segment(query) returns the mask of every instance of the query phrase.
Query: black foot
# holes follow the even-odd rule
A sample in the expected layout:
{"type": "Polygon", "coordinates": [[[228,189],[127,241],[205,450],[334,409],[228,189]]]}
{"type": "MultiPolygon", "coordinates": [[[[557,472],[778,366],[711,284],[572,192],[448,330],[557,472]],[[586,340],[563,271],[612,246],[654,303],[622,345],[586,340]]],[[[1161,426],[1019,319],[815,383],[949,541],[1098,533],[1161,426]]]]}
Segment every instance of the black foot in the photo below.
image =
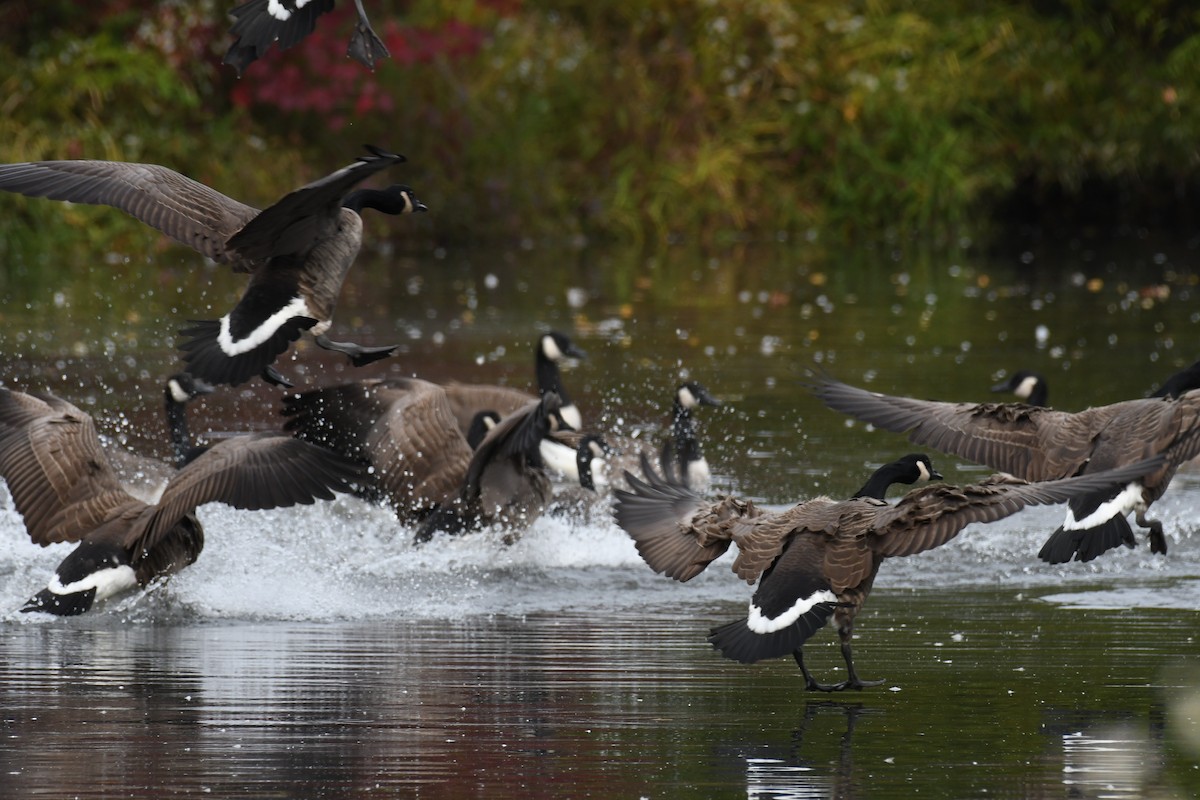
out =
{"type": "Polygon", "coordinates": [[[283,376],[276,370],[272,366],[268,365],[263,370],[260,377],[267,383],[287,389],[294,387],[294,383],[283,376]]]}
{"type": "Polygon", "coordinates": [[[808,677],[805,688],[809,691],[818,691],[830,693],[834,692],[843,691],[848,689],[861,690],[865,688],[878,686],[883,684],[886,679],[864,681],[856,678],[848,680],[835,684],[822,684],[808,677]]]}
{"type": "Polygon", "coordinates": [[[315,337],[316,344],[325,349],[342,353],[349,358],[354,366],[359,367],[364,366],[373,362],[392,355],[399,345],[376,347],[365,347],[351,342],[335,342],[322,335],[315,337]]]}
{"type": "Polygon", "coordinates": [[[359,23],[355,27],[348,46],[347,55],[370,69],[374,71],[377,61],[389,57],[390,53],[382,41],[369,26],[359,23]]]}
{"type": "Polygon", "coordinates": [[[1150,527],[1149,536],[1150,548],[1152,553],[1165,555],[1168,549],[1162,525],[1157,522],[1150,527]]]}

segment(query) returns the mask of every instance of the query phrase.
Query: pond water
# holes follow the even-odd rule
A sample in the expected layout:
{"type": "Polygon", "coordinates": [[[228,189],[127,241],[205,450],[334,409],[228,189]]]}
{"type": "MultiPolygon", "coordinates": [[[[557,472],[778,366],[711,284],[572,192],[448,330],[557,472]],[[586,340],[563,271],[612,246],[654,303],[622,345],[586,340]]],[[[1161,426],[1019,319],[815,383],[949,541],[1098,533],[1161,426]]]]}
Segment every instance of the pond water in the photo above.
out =
{"type": "MultiPolygon", "coordinates": [[[[807,693],[790,659],[745,666],[721,659],[704,641],[708,628],[743,614],[751,590],[728,570],[729,555],[683,586],[651,573],[602,506],[544,516],[512,547],[494,530],[414,548],[389,512],[354,499],[266,513],[205,506],[206,548],[197,563],[165,583],[65,621],[15,612],[41,586],[68,548],[31,546],[4,489],[0,497],[0,797],[677,797],[1195,797],[1200,787],[1200,471],[1185,467],[1154,511],[1166,523],[1170,555],[1152,557],[1145,546],[1080,565],[1044,566],[1034,556],[1062,509],[1031,509],[991,526],[973,526],[940,550],[886,563],[859,621],[855,660],[865,678],[886,678],[882,687],[834,696],[807,693]]],[[[633,450],[657,446],[675,383],[694,377],[727,402],[698,421],[719,488],[779,505],[820,493],[848,496],[875,466],[914,449],[901,438],[853,425],[814,402],[802,389],[803,369],[817,362],[840,378],[892,393],[979,400],[1005,371],[1033,368],[1049,375],[1052,404],[1068,410],[1139,396],[1200,355],[1195,243],[1160,245],[1136,236],[1109,248],[1080,243],[1004,259],[870,250],[842,254],[792,245],[735,248],[718,255],[522,249],[364,256],[344,292],[333,332],[371,344],[402,341],[399,357],[358,371],[305,344],[277,366],[302,387],[388,373],[530,384],[533,338],[549,326],[568,332],[590,355],[564,375],[587,421],[633,450]]],[[[0,284],[0,381],[15,388],[50,389],[90,411],[115,450],[164,456],[161,383],[176,366],[172,333],[185,319],[222,314],[240,292],[240,281],[172,249],[154,262],[65,266],[70,282],[29,274],[0,284]]],[[[194,403],[190,416],[196,433],[276,427],[279,390],[251,384],[194,403]]],[[[805,649],[821,678],[842,670],[833,632],[824,630],[805,649]]],[[[933,453],[947,481],[972,482],[987,471],[933,453]]]]}

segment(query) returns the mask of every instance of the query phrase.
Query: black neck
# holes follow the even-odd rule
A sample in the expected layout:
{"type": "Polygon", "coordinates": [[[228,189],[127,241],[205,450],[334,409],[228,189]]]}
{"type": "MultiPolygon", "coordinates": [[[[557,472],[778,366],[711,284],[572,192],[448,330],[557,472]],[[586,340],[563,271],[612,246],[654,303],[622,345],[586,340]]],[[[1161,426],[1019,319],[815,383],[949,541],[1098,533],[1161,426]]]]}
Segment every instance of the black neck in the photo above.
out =
{"type": "Polygon", "coordinates": [[[576,454],[580,487],[590,490],[595,491],[595,487],[591,470],[591,462],[592,458],[591,449],[586,444],[579,447],[576,454]]]}
{"type": "Polygon", "coordinates": [[[187,460],[192,447],[191,439],[186,416],[186,405],[178,402],[171,396],[170,389],[167,389],[165,395],[165,415],[167,420],[172,446],[173,456],[177,467],[183,465],[187,460]]]}
{"type": "Polygon", "coordinates": [[[884,501],[888,489],[895,484],[912,484],[916,480],[908,468],[895,464],[887,464],[875,471],[868,480],[852,497],[854,498],[867,497],[884,501]]]}
{"type": "Polygon", "coordinates": [[[1043,407],[1048,407],[1048,390],[1045,381],[1039,380],[1036,384],[1029,397],[1024,401],[1029,405],[1043,407]]]}
{"type": "Polygon", "coordinates": [[[674,458],[672,459],[685,476],[688,464],[703,458],[703,452],[695,431],[691,411],[676,402],[671,439],[668,445],[673,452],[674,458]]]}
{"type": "Polygon", "coordinates": [[[561,375],[558,365],[545,355],[541,347],[539,346],[535,363],[536,376],[540,395],[552,391],[559,395],[562,407],[569,406],[572,402],[561,380],[561,375]]]}
{"type": "Polygon", "coordinates": [[[343,207],[359,213],[365,208],[370,208],[382,213],[396,215],[404,212],[408,206],[403,192],[392,190],[381,190],[365,188],[356,190],[345,196],[342,203],[343,207]]]}

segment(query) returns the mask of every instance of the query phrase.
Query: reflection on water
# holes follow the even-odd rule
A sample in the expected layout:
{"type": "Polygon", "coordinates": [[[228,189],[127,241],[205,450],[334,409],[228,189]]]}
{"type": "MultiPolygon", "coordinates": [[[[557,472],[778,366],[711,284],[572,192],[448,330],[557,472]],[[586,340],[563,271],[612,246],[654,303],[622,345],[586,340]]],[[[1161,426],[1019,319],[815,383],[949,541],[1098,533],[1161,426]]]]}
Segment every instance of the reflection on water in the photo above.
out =
{"type": "Polygon", "coordinates": [[[1115,655],[1119,642],[1145,628],[1135,616],[1117,633],[1111,619],[1081,620],[1068,608],[1038,615],[1062,635],[1040,642],[1028,618],[1005,625],[994,598],[981,593],[880,592],[882,611],[869,620],[866,650],[874,667],[889,672],[891,690],[826,699],[805,694],[793,665],[778,662],[751,668],[719,660],[696,633],[730,609],[701,607],[683,623],[660,612],[479,617],[459,622],[418,621],[124,624],[103,614],[60,625],[6,625],[0,632],[5,657],[0,673],[6,699],[0,754],[8,797],[33,797],[53,786],[53,796],[156,796],[207,793],[221,797],[358,797],[370,792],[432,796],[677,796],[681,793],[759,797],[1020,796],[1185,796],[1199,784],[1168,725],[1176,692],[1160,676],[1190,632],[1145,641],[1134,654],[1115,655]],[[929,642],[964,624],[960,616],[970,619],[971,638],[1008,640],[1009,648],[933,647],[929,642]]]}
{"type": "MultiPolygon", "coordinates": [[[[859,621],[856,648],[864,672],[889,679],[881,688],[834,698],[807,694],[790,659],[748,666],[723,661],[704,641],[708,628],[744,613],[749,590],[722,561],[685,586],[651,574],[601,506],[585,518],[548,514],[511,548],[493,531],[416,548],[388,511],[347,498],[309,508],[257,513],[204,507],[207,544],[198,562],[169,581],[75,620],[32,618],[14,610],[44,583],[66,549],[32,547],[5,491],[0,488],[0,797],[307,797],[428,796],[1071,797],[1200,795],[1200,650],[1195,635],[1200,609],[1200,471],[1182,472],[1155,509],[1167,526],[1170,556],[1122,550],[1086,565],[1045,566],[1032,557],[1063,511],[1034,508],[915,558],[889,560],[859,621]]],[[[1126,265],[1080,251],[1059,275],[955,258],[906,261],[888,253],[821,259],[801,253],[747,249],[721,258],[476,254],[355,266],[337,320],[368,345],[403,340],[401,357],[357,372],[303,345],[282,368],[304,387],[369,375],[412,373],[530,385],[532,333],[545,325],[569,330],[591,357],[565,375],[587,419],[636,448],[656,449],[676,381],[697,378],[728,403],[698,419],[720,485],[777,504],[822,492],[841,497],[859,487],[868,469],[912,449],[901,439],[849,425],[811,400],[799,385],[801,367],[818,359],[840,377],[887,391],[956,399],[983,397],[999,371],[1033,367],[1051,375],[1051,400],[1068,409],[1140,395],[1167,372],[1191,360],[1197,316],[1186,253],[1126,265]]],[[[122,308],[67,286],[55,300],[6,289],[0,380],[11,386],[54,389],[89,410],[116,445],[165,454],[159,383],[176,365],[170,332],[189,313],[149,275],[122,308]]],[[[278,391],[258,384],[208,397],[192,410],[195,431],[274,427],[278,391]]],[[[826,630],[807,648],[815,670],[841,669],[835,636],[826,630]]],[[[242,285],[222,272],[203,302],[223,308],[242,285]]],[[[976,480],[982,470],[944,458],[937,465],[952,481],[976,480]]],[[[201,287],[213,276],[184,270],[171,279],[201,287]]]]}

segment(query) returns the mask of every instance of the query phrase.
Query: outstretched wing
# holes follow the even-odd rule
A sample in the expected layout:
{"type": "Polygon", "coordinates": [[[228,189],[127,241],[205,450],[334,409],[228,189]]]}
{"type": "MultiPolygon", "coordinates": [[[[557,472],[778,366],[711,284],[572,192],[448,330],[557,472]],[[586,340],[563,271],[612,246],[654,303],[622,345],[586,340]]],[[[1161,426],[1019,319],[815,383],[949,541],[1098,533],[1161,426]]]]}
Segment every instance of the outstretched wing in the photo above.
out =
{"type": "Polygon", "coordinates": [[[911,442],[930,447],[1033,481],[1055,479],[1074,474],[1085,464],[1091,452],[1094,431],[1090,430],[1094,414],[1071,414],[1015,403],[950,403],[879,394],[845,384],[821,374],[812,374],[809,389],[825,404],[835,410],[896,433],[907,433],[911,442]]]}
{"type": "Polygon", "coordinates": [[[911,555],[945,544],[970,523],[996,521],[1017,512],[1026,506],[1062,503],[1078,496],[1120,486],[1136,480],[1161,467],[1166,460],[1162,455],[1122,468],[1052,481],[1029,483],[1004,475],[999,475],[981,483],[959,487],[944,485],[930,486],[912,491],[894,506],[882,507],[875,517],[869,545],[877,553],[886,557],[911,555]]]}
{"type": "Polygon", "coordinates": [[[278,433],[256,433],[238,436],[219,442],[178,472],[167,485],[156,509],[139,538],[134,553],[143,553],[153,549],[159,538],[187,514],[208,502],[222,502],[239,509],[257,510],[313,503],[316,499],[332,500],[335,491],[346,492],[362,477],[363,467],[327,449],[278,433]]]}
{"type": "Polygon", "coordinates": [[[219,262],[230,263],[237,259],[226,247],[227,239],[256,216],[257,209],[234,200],[169,168],[151,164],[90,160],[30,162],[0,165],[0,189],[30,196],[79,203],[106,205],[122,210],[179,242],[219,262]]]}
{"type": "Polygon", "coordinates": [[[343,200],[353,187],[370,176],[388,167],[406,161],[405,157],[368,145],[369,155],[359,157],[355,162],[289,193],[260,213],[229,239],[228,246],[242,258],[258,261],[281,255],[307,252],[317,241],[328,237],[330,229],[339,223],[343,200]]]}
{"type": "Polygon", "coordinates": [[[656,473],[643,453],[641,463],[645,481],[625,471],[630,490],[614,489],[614,516],[619,526],[632,538],[639,553],[652,569],[679,581],[687,581],[704,570],[711,562],[726,552],[732,542],[759,519],[768,518],[750,502],[728,497],[712,501],[701,498],[686,487],[666,481],[656,473]]]}
{"type": "Polygon", "coordinates": [[[142,505],[122,488],[101,449],[92,419],[70,403],[50,396],[40,398],[0,387],[0,477],[4,477],[32,541],[40,545],[81,539],[119,511],[142,505]]]}

